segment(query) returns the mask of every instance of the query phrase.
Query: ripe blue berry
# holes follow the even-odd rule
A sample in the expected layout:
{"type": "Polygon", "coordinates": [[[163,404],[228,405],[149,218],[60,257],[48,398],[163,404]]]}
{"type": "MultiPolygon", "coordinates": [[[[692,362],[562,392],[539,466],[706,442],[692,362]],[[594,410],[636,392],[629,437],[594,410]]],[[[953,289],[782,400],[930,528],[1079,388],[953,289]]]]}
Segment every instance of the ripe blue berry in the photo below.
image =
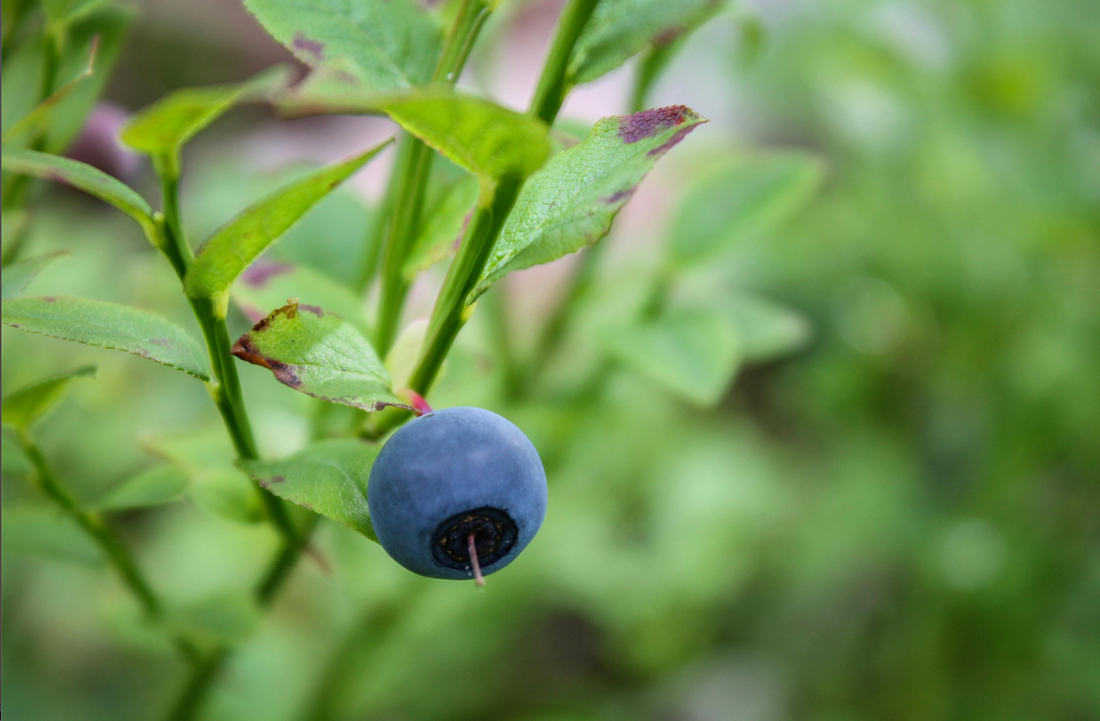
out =
{"type": "Polygon", "coordinates": [[[434,578],[465,579],[480,572],[486,575],[506,566],[529,544],[542,523],[548,498],[544,469],[535,448],[519,428],[495,413],[474,407],[455,407],[427,413],[403,426],[384,445],[371,470],[368,488],[368,504],[373,527],[383,548],[401,565],[416,573],[434,578]]]}

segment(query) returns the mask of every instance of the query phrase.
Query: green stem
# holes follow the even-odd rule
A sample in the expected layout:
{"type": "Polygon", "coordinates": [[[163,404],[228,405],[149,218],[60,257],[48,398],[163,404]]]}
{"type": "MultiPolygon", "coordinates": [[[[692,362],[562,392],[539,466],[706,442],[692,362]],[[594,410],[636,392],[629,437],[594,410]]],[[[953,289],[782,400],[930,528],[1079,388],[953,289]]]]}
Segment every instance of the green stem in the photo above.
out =
{"type": "Polygon", "coordinates": [[[37,446],[24,429],[19,434],[20,443],[25,454],[35,469],[37,478],[43,492],[53,500],[85,530],[102,549],[128,589],[135,595],[149,618],[158,618],[161,614],[162,606],[158,598],[117,536],[98,512],[82,510],[76,499],[61,483],[54,474],[37,446]]]}
{"type": "Polygon", "coordinates": [[[230,653],[230,649],[223,647],[215,650],[196,667],[184,690],[169,716],[170,721],[188,721],[194,718],[198,712],[207,693],[228,659],[230,653]]]}
{"type": "Polygon", "coordinates": [[[554,40],[530,106],[530,112],[549,124],[553,123],[573,83],[568,76],[568,65],[574,47],[590,17],[600,0],[570,0],[561,15],[554,40]]]}
{"type": "MultiPolygon", "coordinates": [[[[375,329],[375,349],[382,358],[388,353],[395,339],[409,284],[404,272],[404,266],[417,235],[434,153],[419,140],[405,133],[387,193],[393,200],[381,261],[381,289],[375,329]]],[[[460,74],[482,27],[492,11],[486,0],[464,0],[460,8],[432,77],[431,82],[453,85],[460,74]]]]}

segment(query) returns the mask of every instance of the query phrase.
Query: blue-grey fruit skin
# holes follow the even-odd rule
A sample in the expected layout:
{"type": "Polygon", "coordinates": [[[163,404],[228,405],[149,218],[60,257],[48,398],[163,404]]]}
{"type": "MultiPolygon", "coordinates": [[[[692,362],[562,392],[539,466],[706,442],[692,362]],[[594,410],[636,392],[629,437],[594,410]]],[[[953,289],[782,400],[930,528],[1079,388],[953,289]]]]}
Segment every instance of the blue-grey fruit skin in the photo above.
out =
{"type": "MultiPolygon", "coordinates": [[[[368,505],[375,533],[386,552],[408,570],[431,578],[468,579],[473,575],[469,565],[444,554],[439,539],[441,523],[483,508],[503,512],[514,521],[513,544],[501,557],[492,560],[491,553],[480,559],[484,576],[503,568],[520,554],[536,534],[544,518],[547,500],[546,476],[537,451],[522,431],[508,420],[490,411],[472,407],[456,407],[430,412],[404,425],[386,442],[373,465],[368,483],[368,505]],[[445,558],[451,568],[436,557],[445,558]]],[[[487,534],[492,537],[501,527],[499,515],[488,511],[487,534]]]]}

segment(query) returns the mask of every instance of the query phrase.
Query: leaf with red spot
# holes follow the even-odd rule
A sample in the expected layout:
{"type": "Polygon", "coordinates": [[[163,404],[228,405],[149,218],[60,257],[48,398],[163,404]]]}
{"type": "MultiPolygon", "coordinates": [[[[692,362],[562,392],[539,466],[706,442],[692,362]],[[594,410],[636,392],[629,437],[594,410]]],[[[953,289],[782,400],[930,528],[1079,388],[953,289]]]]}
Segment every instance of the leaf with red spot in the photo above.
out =
{"type": "Polygon", "coordinates": [[[158,315],[133,307],[80,297],[44,297],[19,297],[2,301],[2,323],[9,327],[93,346],[119,350],[144,357],[185,372],[202,380],[209,380],[209,371],[205,353],[193,336],[177,325],[158,315]]]}
{"type": "Polygon", "coordinates": [[[265,316],[264,310],[284,304],[287,298],[296,297],[305,303],[325,308],[351,323],[365,335],[370,336],[369,325],[364,313],[362,298],[341,282],[308,266],[262,259],[248,268],[234,284],[231,297],[252,322],[257,322],[265,316]]]}
{"type": "Polygon", "coordinates": [[[471,303],[494,282],[507,273],[551,261],[598,241],[607,234],[615,216],[629,199],[637,186],[661,156],[706,119],[683,105],[649,110],[631,115],[607,117],[596,123],[587,139],[555,156],[525,184],[477,285],[467,302],[471,303]]]}
{"type": "Polygon", "coordinates": [[[392,392],[389,374],[369,342],[354,326],[338,316],[312,305],[300,304],[292,298],[287,305],[274,311],[239,339],[232,349],[232,353],[242,360],[271,370],[277,380],[299,392],[331,402],[373,411],[387,405],[409,407],[392,392]]]}

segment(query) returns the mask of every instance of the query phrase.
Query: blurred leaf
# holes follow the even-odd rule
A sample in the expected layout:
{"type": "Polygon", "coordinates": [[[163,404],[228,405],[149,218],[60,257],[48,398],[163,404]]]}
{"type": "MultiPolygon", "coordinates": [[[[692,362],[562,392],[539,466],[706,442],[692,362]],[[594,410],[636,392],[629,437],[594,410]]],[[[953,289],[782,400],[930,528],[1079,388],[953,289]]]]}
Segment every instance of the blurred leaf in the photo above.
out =
{"type": "Polygon", "coordinates": [[[375,156],[392,141],[392,138],[351,159],[326,166],[290,184],[248,208],[213,234],[192,263],[185,279],[185,290],[193,297],[213,297],[226,292],[241,273],[265,250],[285,233],[313,206],[375,156]]]}
{"type": "Polygon", "coordinates": [[[274,311],[239,339],[232,349],[233,354],[244,361],[270,369],[279,381],[300,392],[331,402],[357,407],[369,412],[387,405],[407,406],[392,393],[388,373],[371,345],[351,324],[315,306],[293,302],[274,311]]]}
{"type": "Polygon", "coordinates": [[[104,348],[120,350],[156,361],[187,373],[202,380],[209,380],[209,370],[203,350],[187,331],[162,317],[144,310],[107,302],[82,298],[45,296],[13,298],[2,302],[2,323],[17,329],[104,348]]]}
{"type": "Polygon", "coordinates": [[[722,307],[726,316],[732,321],[737,333],[742,358],[746,362],[763,362],[787,356],[803,348],[811,339],[812,329],[806,317],[791,308],[758,296],[740,295],[722,307]]]}
{"type": "Polygon", "coordinates": [[[353,3],[342,0],[245,0],[245,5],[274,38],[293,52],[298,59],[311,67],[342,61],[340,67],[368,90],[389,90],[424,84],[429,80],[442,47],[442,33],[435,20],[412,0],[359,0],[353,3]]]}
{"type": "Polygon", "coordinates": [[[493,187],[495,180],[505,176],[527,177],[545,162],[549,152],[548,128],[541,121],[478,98],[443,89],[431,88],[390,95],[376,102],[375,107],[384,111],[398,124],[455,163],[478,176],[484,189],[493,187]]]}
{"type": "Polygon", "coordinates": [[[80,564],[98,565],[104,560],[100,549],[77,524],[68,517],[48,511],[28,508],[4,509],[2,516],[2,544],[5,554],[21,554],[80,564]]]}
{"type": "Polygon", "coordinates": [[[474,176],[465,174],[460,178],[447,186],[435,203],[425,210],[420,232],[404,267],[405,276],[411,280],[421,271],[456,252],[468,219],[473,211],[478,199],[479,184],[474,176]]]}
{"type": "Polygon", "coordinates": [[[778,224],[804,205],[818,187],[823,174],[820,162],[812,156],[800,153],[777,153],[744,157],[700,180],[680,207],[673,222],[671,244],[674,257],[682,263],[700,263],[719,255],[745,236],[763,231],[778,224]]]}
{"type": "Polygon", "coordinates": [[[253,323],[262,320],[265,314],[261,309],[276,307],[286,303],[288,298],[295,297],[306,303],[324,308],[352,324],[365,335],[369,335],[369,324],[364,314],[362,300],[347,286],[310,268],[282,262],[260,260],[249,267],[234,284],[231,296],[253,323]]]}
{"type": "Polygon", "coordinates": [[[3,267],[0,282],[0,299],[5,300],[18,296],[43,269],[55,260],[63,256],[68,255],[68,251],[58,251],[20,261],[3,267]]]}
{"type": "Polygon", "coordinates": [[[126,480],[111,490],[96,503],[95,507],[101,510],[118,510],[163,504],[181,498],[188,485],[188,475],[178,465],[164,464],[144,471],[126,480]]]}
{"type": "Polygon", "coordinates": [[[569,67],[569,75],[575,83],[587,83],[618,67],[635,54],[652,45],[665,45],[693,31],[726,7],[725,0],[679,0],[672,2],[665,0],[602,0],[597,6],[575,46],[569,67]]]}
{"type": "Polygon", "coordinates": [[[717,312],[706,309],[673,310],[656,319],[634,325],[612,328],[604,334],[603,339],[612,355],[662,386],[699,406],[712,406],[724,397],[739,363],[740,355],[737,336],[729,321],[717,312]]]}
{"type": "Polygon", "coordinates": [[[17,390],[4,398],[2,402],[2,423],[21,429],[29,428],[50,410],[62,397],[69,381],[78,377],[94,377],[97,370],[97,365],[87,365],[66,372],[41,379],[17,390]]]}
{"type": "Polygon", "coordinates": [[[367,504],[367,486],[372,465],[380,450],[380,446],[353,439],[332,439],[318,442],[285,459],[274,461],[241,461],[240,465],[262,486],[280,497],[344,524],[372,540],[377,541],[370,519],[367,504]]]}
{"type": "Polygon", "coordinates": [[[60,25],[77,19],[114,0],[42,0],[41,4],[51,24],[60,25]]]}
{"type": "Polygon", "coordinates": [[[549,262],[597,241],[606,235],[615,216],[659,157],[705,120],[683,105],[650,110],[626,116],[612,116],[599,121],[585,141],[555,156],[525,184],[495,246],[476,287],[466,302],[471,303],[494,282],[510,272],[549,262]]]}
{"type": "Polygon", "coordinates": [[[156,455],[176,465],[185,472],[189,480],[187,495],[203,511],[213,516],[244,524],[257,523],[265,517],[258,491],[245,474],[235,467],[236,454],[224,431],[218,427],[200,431],[143,439],[143,445],[156,455]]]}
{"type": "MultiPolygon", "coordinates": [[[[31,112],[3,131],[3,142],[6,146],[10,143],[19,143],[20,136],[26,136],[31,139],[37,138],[46,132],[49,118],[54,107],[58,104],[83,82],[92,76],[94,64],[98,46],[98,39],[93,41],[87,52],[86,61],[77,73],[36,106],[31,112]]],[[[22,144],[27,144],[25,139],[22,144]]]]}
{"type": "Polygon", "coordinates": [[[225,593],[195,602],[170,612],[168,625],[179,633],[211,646],[233,646],[248,640],[259,628],[261,615],[256,603],[247,593],[225,593]]]}
{"type": "Polygon", "coordinates": [[[133,218],[140,224],[148,237],[153,239],[156,235],[151,206],[130,187],[113,177],[87,164],[74,160],[32,150],[23,150],[15,148],[4,148],[2,156],[3,170],[36,177],[70,185],[112,205],[133,218]]]}
{"type": "Polygon", "coordinates": [[[32,467],[19,443],[7,432],[3,432],[0,436],[0,442],[2,442],[2,452],[0,452],[0,473],[5,478],[12,478],[25,479],[31,471],[32,467]]]}
{"type": "Polygon", "coordinates": [[[245,82],[239,84],[199,88],[189,88],[176,91],[135,115],[121,131],[120,138],[125,144],[138,151],[154,156],[172,156],[195,135],[239,102],[263,98],[286,81],[289,73],[285,66],[276,66],[245,82]]]}

